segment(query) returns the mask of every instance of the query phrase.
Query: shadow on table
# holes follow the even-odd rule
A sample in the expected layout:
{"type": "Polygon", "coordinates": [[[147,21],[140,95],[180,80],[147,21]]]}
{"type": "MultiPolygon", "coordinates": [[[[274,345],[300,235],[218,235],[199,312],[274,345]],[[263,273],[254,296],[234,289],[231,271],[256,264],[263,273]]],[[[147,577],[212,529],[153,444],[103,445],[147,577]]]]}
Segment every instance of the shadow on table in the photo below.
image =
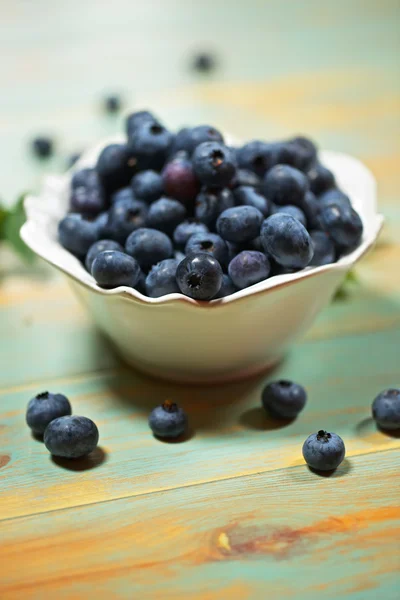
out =
{"type": "Polygon", "coordinates": [[[77,472],[90,470],[104,464],[108,460],[108,456],[106,452],[99,445],[95,450],[85,457],[73,459],[68,459],[55,456],[50,456],[53,463],[62,468],[68,470],[77,472]]]}

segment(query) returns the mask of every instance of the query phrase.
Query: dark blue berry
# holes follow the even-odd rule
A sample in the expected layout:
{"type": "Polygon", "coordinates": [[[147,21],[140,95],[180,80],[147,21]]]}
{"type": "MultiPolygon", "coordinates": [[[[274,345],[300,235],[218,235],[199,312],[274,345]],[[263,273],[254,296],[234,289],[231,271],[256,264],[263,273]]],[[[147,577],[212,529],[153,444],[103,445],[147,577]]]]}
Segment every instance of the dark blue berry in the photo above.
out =
{"type": "Polygon", "coordinates": [[[120,243],[124,244],[129,234],[145,225],[147,220],[148,212],[148,206],[143,202],[139,200],[123,200],[123,199],[114,203],[110,208],[107,222],[104,231],[107,237],[120,243]]]}
{"type": "Polygon", "coordinates": [[[136,174],[132,179],[131,186],[135,197],[144,201],[150,203],[160,198],[163,192],[163,184],[161,175],[155,171],[151,170],[147,170],[136,174]]]}
{"type": "Polygon", "coordinates": [[[300,206],[306,218],[307,222],[307,229],[319,229],[319,214],[321,206],[319,201],[316,197],[312,192],[308,190],[305,194],[300,206]]]}
{"type": "Polygon", "coordinates": [[[128,138],[132,137],[137,129],[146,123],[159,123],[158,119],[154,116],[151,112],[143,110],[144,111],[139,111],[132,113],[127,117],[126,122],[126,131],[128,138]]]}
{"type": "Polygon", "coordinates": [[[250,250],[244,250],[234,257],[229,264],[228,272],[235,286],[239,289],[243,289],[267,279],[270,273],[270,262],[264,253],[250,250]]]}
{"type": "Polygon", "coordinates": [[[157,122],[146,121],[139,126],[129,140],[129,147],[137,160],[137,165],[139,170],[144,170],[149,169],[157,171],[161,170],[165,162],[173,140],[173,135],[163,126],[157,122]]]}
{"type": "Polygon", "coordinates": [[[292,205],[286,205],[282,206],[275,206],[272,211],[274,215],[278,213],[290,215],[300,221],[305,228],[307,224],[307,221],[304,213],[301,209],[296,206],[292,205]]]}
{"type": "Polygon", "coordinates": [[[252,206],[258,209],[265,217],[269,215],[270,211],[270,204],[268,200],[260,193],[253,187],[243,185],[235,188],[234,192],[234,196],[236,201],[238,205],[243,205],[252,206]]]}
{"type": "Polygon", "coordinates": [[[214,298],[214,299],[218,299],[226,297],[230,295],[231,295],[237,291],[237,289],[232,280],[227,274],[223,274],[223,277],[221,287],[218,293],[214,298]]]}
{"type": "Polygon", "coordinates": [[[363,225],[360,216],[352,207],[348,207],[343,204],[331,204],[322,209],[320,215],[321,228],[328,233],[336,247],[339,251],[344,252],[352,250],[360,243],[363,232],[363,225]]]}
{"type": "Polygon", "coordinates": [[[85,187],[94,187],[100,184],[99,176],[95,168],[91,168],[87,167],[87,168],[80,169],[72,173],[71,182],[71,189],[84,186],[85,187]]]}
{"type": "Polygon", "coordinates": [[[185,254],[188,256],[192,254],[204,253],[205,252],[211,255],[224,267],[226,267],[229,261],[229,256],[227,244],[225,242],[218,234],[210,233],[196,233],[191,236],[187,242],[185,248],[185,254]]]}
{"type": "Polygon", "coordinates": [[[98,255],[102,252],[109,250],[115,250],[123,252],[123,247],[117,242],[113,240],[104,239],[96,242],[91,246],[86,256],[85,261],[85,266],[88,272],[91,273],[92,266],[93,262],[98,255]]]}
{"type": "Polygon", "coordinates": [[[210,229],[214,229],[218,216],[225,210],[234,206],[235,204],[234,196],[230,190],[226,188],[219,190],[215,188],[210,188],[204,187],[197,197],[195,203],[195,216],[197,220],[203,223],[210,229]]]}
{"type": "Polygon", "coordinates": [[[312,141],[304,137],[298,137],[282,142],[276,144],[276,155],[277,163],[290,165],[302,171],[308,170],[315,161],[317,155],[317,151],[316,147],[312,141]]]}
{"type": "Polygon", "coordinates": [[[99,436],[98,428],[92,420],[86,417],[78,416],[64,416],[56,419],[51,422],[46,429],[44,435],[44,443],[52,455],[64,458],[79,458],[88,454],[94,450],[98,444],[99,436]]]}
{"type": "Polygon", "coordinates": [[[278,164],[270,169],[267,173],[264,180],[264,192],[266,197],[275,204],[280,205],[295,205],[301,207],[304,196],[308,188],[308,181],[306,176],[300,171],[288,165],[278,164]]]}
{"type": "Polygon", "coordinates": [[[215,57],[209,53],[204,52],[196,55],[193,60],[193,68],[197,71],[205,73],[209,72],[215,69],[216,63],[215,57]]]}
{"type": "Polygon", "coordinates": [[[136,158],[125,144],[110,144],[102,150],[97,160],[96,169],[104,186],[108,192],[112,192],[120,188],[128,185],[136,169],[136,158]]]}
{"type": "Polygon", "coordinates": [[[318,197],[318,201],[320,206],[320,211],[324,208],[333,204],[339,205],[350,208],[351,204],[349,197],[340,190],[335,188],[333,188],[323,193],[318,197]]]}
{"type": "Polygon", "coordinates": [[[372,415],[378,426],[385,430],[395,430],[400,429],[400,388],[390,388],[392,389],[387,389],[380,393],[375,399],[372,405],[372,415]]]}
{"type": "Polygon", "coordinates": [[[106,228],[109,214],[108,211],[104,211],[97,216],[94,221],[97,229],[98,234],[97,237],[99,239],[106,238],[106,228]]]}
{"type": "Polygon", "coordinates": [[[260,233],[260,228],[264,218],[263,214],[259,210],[253,206],[239,206],[227,209],[220,214],[217,221],[217,231],[224,240],[236,243],[241,243],[249,241],[257,237],[260,233]]]}
{"type": "Polygon", "coordinates": [[[131,187],[130,186],[126,186],[116,191],[111,195],[110,199],[111,205],[115,204],[121,201],[130,202],[131,202],[136,199],[136,198],[131,187]]]}
{"type": "Polygon", "coordinates": [[[48,424],[55,419],[66,415],[70,415],[72,411],[71,406],[68,400],[64,395],[51,393],[46,391],[38,394],[28,402],[26,416],[26,421],[28,425],[35,434],[39,435],[43,434],[48,424]]]}
{"type": "Polygon", "coordinates": [[[318,471],[327,471],[335,469],[341,464],[345,456],[345,446],[341,437],[334,433],[329,433],[323,430],[321,430],[316,433],[310,435],[304,443],[302,451],[304,459],[308,466],[318,471]]]}
{"type": "Polygon", "coordinates": [[[173,233],[178,224],[184,220],[186,216],[186,210],[183,204],[176,200],[162,197],[151,204],[148,211],[146,223],[148,227],[160,230],[169,235],[173,233]]]}
{"type": "Polygon", "coordinates": [[[310,236],[312,240],[314,250],[314,254],[312,259],[309,264],[312,266],[320,266],[335,262],[336,258],[336,254],[335,247],[332,241],[328,235],[324,232],[319,230],[310,231],[310,236]]]}
{"type": "Polygon", "coordinates": [[[279,380],[269,384],[263,389],[262,396],[262,403],[265,410],[273,417],[288,419],[294,419],[302,411],[306,403],[307,397],[305,389],[300,385],[287,380],[279,380]]]}
{"type": "Polygon", "coordinates": [[[187,428],[188,422],[186,413],[177,404],[167,400],[162,405],[154,408],[149,417],[149,425],[154,435],[161,438],[176,438],[183,434],[187,428]]]}
{"type": "Polygon", "coordinates": [[[257,191],[261,189],[262,185],[262,181],[260,177],[255,173],[249,169],[245,169],[239,168],[236,172],[232,180],[231,179],[230,188],[235,189],[241,186],[249,186],[256,189],[257,191]]]}
{"type": "Polygon", "coordinates": [[[105,288],[113,288],[121,286],[134,287],[137,285],[140,275],[140,268],[138,262],[133,258],[122,252],[114,250],[109,250],[101,252],[97,255],[92,264],[91,272],[98,285],[105,288]]]}
{"type": "Polygon", "coordinates": [[[32,149],[35,155],[41,159],[48,158],[53,154],[54,150],[54,144],[52,139],[47,137],[36,137],[32,142],[32,149]]]}
{"type": "Polygon", "coordinates": [[[178,250],[174,252],[174,257],[178,262],[178,263],[182,261],[187,256],[184,253],[178,250]]]}
{"type": "Polygon", "coordinates": [[[218,261],[209,253],[204,252],[197,254],[192,254],[188,256],[179,264],[176,277],[178,285],[182,293],[197,300],[210,300],[216,296],[221,288],[223,275],[221,267],[218,261]]]}
{"type": "Polygon", "coordinates": [[[145,280],[146,291],[148,296],[154,298],[173,293],[181,293],[176,280],[176,273],[179,261],[175,259],[165,259],[152,267],[145,280]]]}
{"type": "Polygon", "coordinates": [[[222,143],[224,142],[222,134],[218,130],[211,126],[207,125],[200,125],[186,130],[185,133],[180,133],[180,143],[177,149],[186,151],[190,157],[199,144],[206,142],[217,142],[222,143]]]}
{"type": "Polygon", "coordinates": [[[166,165],[163,170],[162,175],[163,186],[166,195],[179,201],[188,206],[192,204],[196,197],[200,188],[200,184],[194,172],[191,161],[187,159],[177,157],[166,165]]]}
{"type": "Polygon", "coordinates": [[[142,228],[130,234],[126,241],[125,249],[128,254],[136,259],[144,272],[148,272],[151,266],[163,260],[173,256],[173,249],[172,242],[166,234],[157,230],[149,228],[142,228]]]}
{"type": "Polygon", "coordinates": [[[84,219],[80,214],[72,213],[67,215],[59,222],[58,229],[58,238],[62,246],[78,257],[83,258],[86,254],[91,246],[98,240],[99,234],[97,222],[84,219]]]}
{"type": "Polygon", "coordinates": [[[109,95],[111,96],[107,96],[104,100],[104,109],[109,113],[116,113],[120,111],[122,107],[122,101],[120,96],[116,95],[109,95]]]}
{"type": "Polygon", "coordinates": [[[291,216],[284,214],[276,214],[267,218],[264,222],[261,228],[261,239],[265,252],[273,258],[277,262],[284,267],[291,269],[301,269],[307,266],[311,261],[313,254],[313,247],[311,239],[305,227],[296,219],[291,216]]]}
{"type": "Polygon", "coordinates": [[[195,173],[202,184],[209,186],[223,187],[229,184],[235,173],[236,165],[236,161],[232,151],[221,143],[215,142],[205,142],[197,146],[193,154],[193,166],[195,173]]]}
{"type": "Polygon", "coordinates": [[[89,217],[94,217],[107,208],[107,198],[101,182],[96,170],[92,169],[84,169],[75,173],[72,178],[71,183],[70,208],[72,212],[77,212],[89,217]]]}
{"type": "Polygon", "coordinates": [[[195,234],[200,234],[202,235],[210,233],[207,227],[204,223],[199,222],[195,220],[186,220],[179,224],[176,228],[173,234],[173,240],[176,247],[184,250],[187,242],[191,236],[195,234]]]}
{"type": "Polygon", "coordinates": [[[325,167],[321,164],[317,162],[311,167],[307,173],[308,178],[311,191],[318,196],[323,193],[335,186],[335,179],[333,173],[329,169],[325,167]]]}
{"type": "Polygon", "coordinates": [[[237,150],[237,160],[240,168],[252,171],[260,177],[263,177],[267,171],[277,163],[276,154],[276,149],[274,144],[264,142],[257,140],[252,140],[237,150]]]}
{"type": "Polygon", "coordinates": [[[189,156],[187,149],[190,145],[190,128],[184,127],[177,132],[172,143],[170,150],[170,157],[176,157],[176,156],[184,158],[188,158],[189,156]]]}

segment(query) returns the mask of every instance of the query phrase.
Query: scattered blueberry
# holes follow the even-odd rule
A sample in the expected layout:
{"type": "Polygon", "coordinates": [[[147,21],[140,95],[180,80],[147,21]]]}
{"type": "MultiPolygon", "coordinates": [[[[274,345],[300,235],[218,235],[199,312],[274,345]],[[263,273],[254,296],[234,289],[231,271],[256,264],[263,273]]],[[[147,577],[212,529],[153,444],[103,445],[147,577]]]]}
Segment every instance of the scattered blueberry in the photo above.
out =
{"type": "Polygon", "coordinates": [[[311,191],[318,196],[335,186],[335,181],[333,173],[327,168],[320,163],[316,162],[310,169],[307,173],[308,178],[311,191]]]}
{"type": "Polygon", "coordinates": [[[214,298],[215,299],[220,299],[228,296],[231,295],[237,291],[237,289],[229,275],[223,273],[223,277],[221,287],[218,293],[214,298]]]}
{"type": "Polygon", "coordinates": [[[182,250],[184,250],[187,242],[192,235],[197,234],[202,234],[200,235],[208,234],[209,230],[205,224],[198,221],[192,219],[181,222],[176,228],[173,234],[173,240],[176,247],[182,250]]]}
{"type": "Polygon", "coordinates": [[[284,214],[276,214],[267,218],[264,222],[261,228],[261,239],[265,252],[274,258],[275,261],[284,267],[291,269],[301,269],[307,266],[310,262],[313,256],[313,245],[310,237],[304,226],[296,219],[291,216],[284,214]]]}
{"type": "Polygon", "coordinates": [[[137,163],[137,159],[126,145],[122,144],[110,144],[103,149],[100,154],[97,161],[96,169],[105,188],[111,192],[121,187],[128,185],[136,169],[137,163]]]}
{"type": "Polygon", "coordinates": [[[133,258],[122,252],[115,250],[109,250],[101,252],[97,255],[92,264],[91,272],[98,285],[105,288],[114,288],[119,286],[136,287],[140,276],[140,268],[138,262],[133,258]]]}
{"type": "Polygon", "coordinates": [[[129,235],[126,241],[125,248],[126,252],[137,260],[143,271],[146,272],[155,264],[163,260],[173,256],[173,247],[170,239],[164,232],[149,228],[141,228],[129,235]]]}
{"type": "Polygon", "coordinates": [[[259,235],[264,216],[258,209],[252,206],[239,206],[227,209],[220,214],[217,221],[217,231],[224,240],[236,243],[246,242],[255,238],[259,235]]]}
{"type": "Polygon", "coordinates": [[[160,230],[171,236],[175,229],[186,217],[186,210],[183,204],[177,200],[162,197],[151,204],[148,211],[146,223],[148,227],[160,230]]]}
{"type": "Polygon", "coordinates": [[[91,221],[84,218],[80,214],[70,213],[63,218],[59,223],[58,228],[58,238],[62,246],[78,257],[83,258],[86,254],[91,246],[98,240],[99,235],[98,226],[95,221],[91,221]]]}
{"type": "Polygon", "coordinates": [[[85,266],[88,272],[91,273],[92,265],[96,257],[102,252],[109,250],[115,250],[123,252],[123,247],[117,242],[113,240],[104,239],[96,242],[90,247],[86,256],[85,261],[85,266]]]}
{"type": "Polygon", "coordinates": [[[214,56],[209,53],[203,52],[196,55],[193,60],[193,68],[197,71],[205,73],[211,71],[215,69],[216,61],[214,56]]]}
{"type": "Polygon", "coordinates": [[[318,471],[327,471],[336,469],[341,463],[345,456],[345,446],[341,437],[334,433],[329,433],[323,430],[321,430],[316,433],[310,435],[303,444],[303,457],[308,466],[318,471]]]}
{"type": "Polygon", "coordinates": [[[187,242],[185,248],[185,254],[188,256],[192,254],[204,253],[205,252],[213,256],[223,267],[227,266],[229,258],[228,248],[226,242],[218,235],[210,232],[208,233],[196,233],[191,236],[187,242]]]}
{"type": "Polygon", "coordinates": [[[106,112],[111,113],[116,113],[120,111],[122,107],[122,101],[120,96],[116,95],[109,95],[111,96],[107,96],[104,100],[104,108],[106,112]]]}
{"type": "Polygon", "coordinates": [[[38,137],[32,140],[32,149],[35,155],[41,159],[48,158],[53,154],[54,150],[54,144],[52,139],[48,137],[38,137]]]}
{"type": "Polygon", "coordinates": [[[209,253],[204,252],[197,254],[192,254],[188,256],[179,264],[176,277],[178,285],[182,293],[197,300],[210,300],[216,296],[221,288],[223,275],[221,267],[218,261],[209,253]]]}
{"type": "Polygon", "coordinates": [[[48,425],[44,433],[44,443],[52,455],[64,458],[79,458],[88,454],[94,450],[98,444],[99,436],[98,428],[92,420],[86,417],[71,415],[73,416],[63,416],[55,419],[48,425]]]}
{"type": "Polygon", "coordinates": [[[131,185],[133,193],[137,198],[149,203],[150,203],[160,198],[163,192],[163,184],[161,175],[155,171],[151,170],[146,170],[138,173],[132,178],[131,185]]]}
{"type": "Polygon", "coordinates": [[[176,280],[176,273],[179,261],[175,259],[165,259],[152,267],[147,276],[145,281],[146,291],[148,296],[154,298],[173,293],[181,293],[176,280]]]}
{"type": "Polygon", "coordinates": [[[285,205],[283,206],[275,206],[273,209],[273,214],[281,213],[282,214],[286,214],[291,216],[297,219],[305,227],[307,226],[307,222],[306,217],[304,213],[301,209],[296,206],[292,205],[285,205]]]}
{"type": "Polygon", "coordinates": [[[124,244],[129,234],[145,225],[148,217],[148,208],[147,204],[139,200],[127,200],[121,199],[114,203],[111,207],[108,214],[108,219],[104,229],[106,236],[122,244],[124,244]]]}
{"type": "Polygon", "coordinates": [[[254,140],[247,143],[238,150],[237,155],[238,164],[240,168],[252,171],[259,177],[263,177],[267,171],[277,164],[276,145],[257,140],[254,140]]]}
{"type": "Polygon", "coordinates": [[[154,435],[161,438],[176,438],[183,434],[187,428],[188,422],[186,413],[177,404],[167,400],[162,405],[154,408],[149,417],[149,425],[154,435]]]}
{"type": "Polygon", "coordinates": [[[385,390],[378,395],[373,402],[372,407],[372,416],[378,426],[384,430],[396,430],[400,429],[400,388],[392,388],[385,390]]]}
{"type": "Polygon", "coordinates": [[[56,394],[46,391],[36,395],[36,396],[29,401],[26,414],[26,421],[28,425],[35,434],[39,435],[43,434],[48,424],[55,419],[66,415],[70,415],[72,411],[71,406],[67,398],[61,394],[56,394]]]}
{"type": "Polygon", "coordinates": [[[200,189],[200,184],[194,172],[191,161],[187,159],[177,157],[166,165],[162,173],[162,177],[163,185],[166,195],[180,201],[181,202],[186,205],[191,205],[195,199],[200,189]]]}
{"type": "Polygon", "coordinates": [[[306,176],[300,171],[288,165],[278,164],[270,169],[267,173],[264,180],[264,192],[266,197],[275,204],[280,205],[287,205],[292,204],[301,207],[304,196],[308,188],[308,181],[306,176]]]}
{"type": "Polygon", "coordinates": [[[235,173],[236,163],[232,151],[222,144],[217,142],[205,142],[197,146],[193,154],[193,166],[195,173],[202,184],[209,186],[214,186],[223,187],[229,184],[235,173]]]}
{"type": "Polygon", "coordinates": [[[270,273],[270,263],[266,255],[261,252],[249,250],[245,250],[236,255],[229,264],[228,272],[235,286],[239,289],[243,289],[267,279],[270,273]]]}
{"type": "Polygon", "coordinates": [[[227,188],[223,188],[221,189],[204,187],[198,195],[195,202],[195,207],[194,211],[196,219],[204,224],[211,229],[215,229],[216,221],[218,217],[225,209],[233,207],[235,203],[234,197],[231,191],[227,188]]]}
{"type": "Polygon", "coordinates": [[[314,254],[312,259],[309,264],[312,266],[320,266],[335,262],[336,258],[336,254],[335,247],[331,239],[325,232],[319,230],[310,231],[310,236],[312,240],[314,250],[314,254]]]}
{"type": "Polygon", "coordinates": [[[135,130],[133,135],[129,140],[129,148],[137,160],[137,166],[139,170],[151,169],[157,171],[161,170],[165,162],[173,140],[172,134],[163,126],[157,122],[145,121],[135,130]]]}
{"type": "Polygon", "coordinates": [[[249,186],[242,185],[235,188],[234,191],[234,196],[236,201],[238,205],[243,205],[252,206],[259,210],[265,217],[269,215],[270,211],[270,204],[268,200],[260,193],[253,187],[249,186]]]}
{"type": "Polygon", "coordinates": [[[263,389],[262,396],[262,403],[265,410],[273,417],[287,419],[294,419],[302,411],[306,403],[307,397],[305,389],[300,385],[287,380],[279,380],[269,384],[263,389]]]}
{"type": "Polygon", "coordinates": [[[360,217],[356,211],[351,207],[339,204],[332,204],[321,209],[320,220],[322,228],[328,233],[336,247],[340,251],[348,251],[353,249],[360,243],[363,232],[363,225],[360,217]]]}

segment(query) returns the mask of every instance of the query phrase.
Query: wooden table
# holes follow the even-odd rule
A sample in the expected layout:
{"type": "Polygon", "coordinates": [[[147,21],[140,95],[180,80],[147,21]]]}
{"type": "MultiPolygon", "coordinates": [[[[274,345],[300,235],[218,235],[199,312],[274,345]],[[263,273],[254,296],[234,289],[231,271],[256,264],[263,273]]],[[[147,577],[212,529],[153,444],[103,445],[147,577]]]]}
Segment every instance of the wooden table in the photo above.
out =
{"type": "Polygon", "coordinates": [[[0,153],[4,173],[2,194],[10,203],[20,190],[34,187],[42,170],[26,156],[26,141],[33,132],[49,131],[58,134],[60,154],[51,166],[57,169],[66,153],[120,126],[102,116],[95,106],[103,91],[123,89],[128,102],[153,106],[170,126],[207,121],[239,136],[277,137],[301,131],[311,134],[322,146],[355,154],[370,167],[378,179],[380,208],[388,220],[375,252],[357,267],[359,280],[345,300],[330,305],[273,376],[290,378],[306,385],[310,402],[298,420],[285,427],[264,417],[259,406],[264,377],[230,386],[206,388],[180,387],[152,380],[123,367],[63,282],[42,265],[26,266],[4,249],[0,255],[0,599],[105,599],[116,598],[218,600],[348,598],[354,600],[396,599],[399,587],[399,438],[378,433],[370,417],[370,402],[381,389],[400,384],[399,165],[400,152],[399,9],[398,1],[278,2],[171,1],[56,2],[44,1],[4,3],[0,38],[2,95],[0,153]],[[23,421],[28,399],[44,388],[68,394],[76,412],[94,418],[101,432],[100,448],[89,459],[68,464],[51,458],[42,444],[31,437],[23,421]],[[318,477],[305,467],[300,451],[304,438],[323,426],[340,434],[346,442],[347,458],[332,477],[318,477]],[[185,443],[162,443],[150,436],[146,418],[152,407],[167,397],[182,403],[189,413],[193,433],[185,443]],[[209,77],[198,78],[186,67],[192,50],[211,47],[220,59],[219,69],[209,77]]]}

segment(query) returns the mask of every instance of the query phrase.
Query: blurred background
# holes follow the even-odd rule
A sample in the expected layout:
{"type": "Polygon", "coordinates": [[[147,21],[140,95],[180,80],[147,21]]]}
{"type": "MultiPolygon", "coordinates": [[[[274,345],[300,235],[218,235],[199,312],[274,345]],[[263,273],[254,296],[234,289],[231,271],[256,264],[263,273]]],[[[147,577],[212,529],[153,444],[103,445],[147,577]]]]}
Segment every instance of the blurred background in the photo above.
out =
{"type": "Polygon", "coordinates": [[[169,127],[202,123],[211,124],[240,138],[263,137],[268,139],[299,133],[310,135],[323,147],[353,154],[364,160],[378,178],[381,204],[385,214],[398,216],[400,133],[400,2],[396,0],[338,0],[329,4],[318,0],[229,0],[202,0],[198,2],[183,0],[112,0],[70,0],[64,3],[45,0],[1,0],[0,69],[1,88],[0,103],[1,203],[10,206],[20,193],[36,188],[44,172],[64,169],[70,154],[81,151],[100,137],[121,129],[124,112],[132,108],[152,108],[169,127]],[[30,143],[37,136],[48,136],[54,140],[55,152],[51,159],[41,161],[33,156],[30,143]],[[102,106],[107,95],[120,95],[124,111],[108,115],[102,106]],[[195,69],[198,53],[211,57],[211,69],[195,69]]]}

